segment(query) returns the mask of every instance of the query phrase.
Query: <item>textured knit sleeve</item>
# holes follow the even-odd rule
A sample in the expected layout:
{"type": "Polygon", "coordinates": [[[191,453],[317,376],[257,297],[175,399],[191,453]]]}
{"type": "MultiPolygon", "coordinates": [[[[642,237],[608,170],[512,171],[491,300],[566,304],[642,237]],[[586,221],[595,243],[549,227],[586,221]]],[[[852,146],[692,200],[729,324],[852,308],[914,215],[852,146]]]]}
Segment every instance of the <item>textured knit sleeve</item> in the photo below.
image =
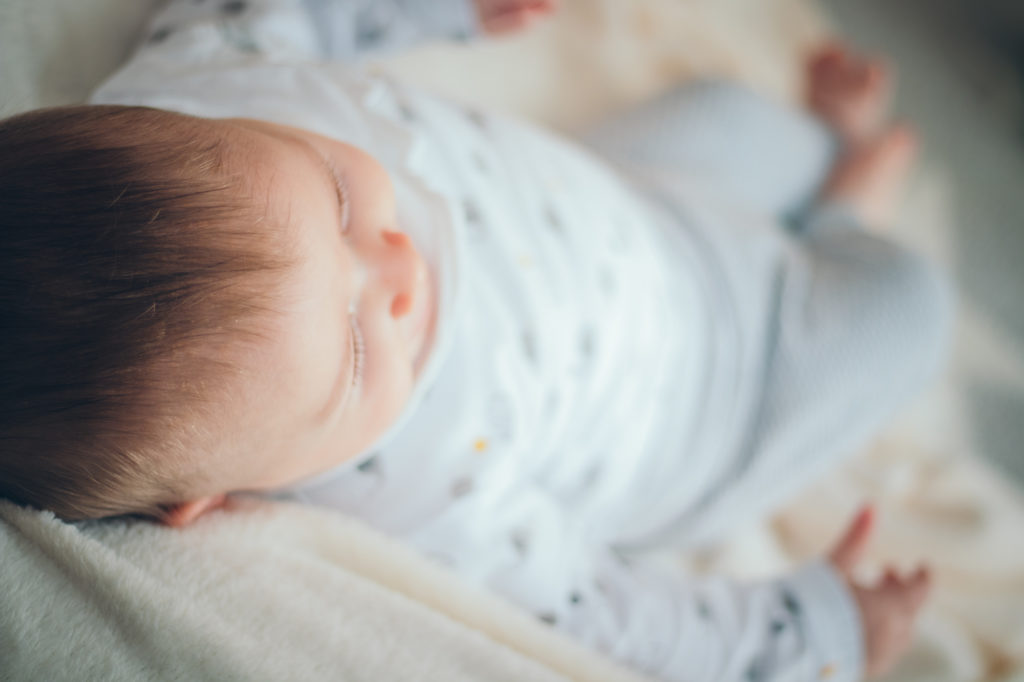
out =
{"type": "Polygon", "coordinates": [[[505,597],[565,634],[643,674],[673,682],[856,682],[862,678],[863,644],[860,617],[849,589],[827,561],[814,560],[785,575],[758,581],[742,581],[720,576],[694,576],[639,556],[623,557],[616,548],[590,541],[584,519],[567,512],[541,490],[505,496],[500,503],[458,510],[458,503],[405,539],[424,553],[445,563],[460,575],[505,597]]]}
{"type": "Polygon", "coordinates": [[[336,60],[357,60],[403,49],[425,42],[439,40],[467,40],[480,30],[471,0],[305,0],[319,35],[325,55],[336,60]]]}
{"type": "Polygon", "coordinates": [[[773,580],[754,583],[738,582],[721,576],[693,579],[636,561],[627,563],[610,554],[594,559],[588,575],[576,574],[580,587],[563,595],[552,594],[548,604],[533,603],[538,617],[641,672],[672,682],[769,681],[809,682],[821,680],[856,682],[862,674],[862,640],[860,620],[851,596],[834,571],[823,562],[811,562],[795,572],[773,580]]]}
{"type": "Polygon", "coordinates": [[[471,0],[174,0],[155,15],[138,48],[137,55],[155,55],[181,62],[219,63],[230,62],[317,60],[357,61],[367,57],[374,57],[432,40],[466,39],[478,33],[477,18],[471,0]]]}

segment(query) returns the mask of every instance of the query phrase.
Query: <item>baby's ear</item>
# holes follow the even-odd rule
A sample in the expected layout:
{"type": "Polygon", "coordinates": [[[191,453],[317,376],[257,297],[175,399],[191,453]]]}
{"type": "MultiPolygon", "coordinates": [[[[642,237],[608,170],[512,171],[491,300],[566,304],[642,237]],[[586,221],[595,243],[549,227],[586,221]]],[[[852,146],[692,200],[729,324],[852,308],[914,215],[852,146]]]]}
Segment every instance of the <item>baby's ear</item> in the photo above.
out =
{"type": "Polygon", "coordinates": [[[169,506],[162,510],[159,519],[162,524],[172,527],[180,528],[189,525],[206,512],[222,507],[226,503],[227,497],[226,493],[220,495],[205,497],[169,506]]]}

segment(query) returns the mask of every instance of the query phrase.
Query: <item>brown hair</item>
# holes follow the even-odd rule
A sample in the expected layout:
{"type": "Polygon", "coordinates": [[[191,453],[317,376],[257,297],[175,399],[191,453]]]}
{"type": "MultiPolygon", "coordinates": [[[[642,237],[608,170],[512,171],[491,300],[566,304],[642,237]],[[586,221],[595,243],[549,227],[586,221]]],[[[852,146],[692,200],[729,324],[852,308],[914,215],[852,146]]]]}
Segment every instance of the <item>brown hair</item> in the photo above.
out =
{"type": "Polygon", "coordinates": [[[287,251],[267,237],[273,226],[258,226],[257,202],[246,200],[244,183],[224,172],[224,140],[201,131],[192,118],[146,107],[76,106],[32,111],[0,122],[0,496],[75,520],[126,513],[157,514],[162,506],[181,501],[184,452],[209,440],[201,415],[219,395],[233,368],[223,349],[238,341],[240,330],[260,329],[252,322],[270,309],[276,274],[289,266],[287,251]]]}

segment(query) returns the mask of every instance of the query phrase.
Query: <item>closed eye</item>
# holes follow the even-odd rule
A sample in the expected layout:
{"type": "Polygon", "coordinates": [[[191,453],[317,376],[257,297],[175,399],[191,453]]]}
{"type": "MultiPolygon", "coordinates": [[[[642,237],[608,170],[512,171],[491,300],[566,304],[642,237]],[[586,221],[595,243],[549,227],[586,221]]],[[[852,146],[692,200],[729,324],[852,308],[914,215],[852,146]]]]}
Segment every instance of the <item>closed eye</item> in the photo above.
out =
{"type": "Polygon", "coordinates": [[[351,390],[356,391],[360,389],[362,385],[366,351],[364,338],[360,327],[354,313],[349,315],[352,338],[353,349],[352,374],[352,386],[351,390]]]}
{"type": "Polygon", "coordinates": [[[348,233],[350,222],[350,198],[349,185],[345,177],[338,171],[336,166],[328,159],[324,157],[325,162],[330,172],[337,195],[339,208],[341,229],[343,233],[348,233]]]}
{"type": "Polygon", "coordinates": [[[349,215],[351,204],[350,198],[351,196],[348,189],[348,180],[331,165],[331,173],[334,177],[334,185],[338,192],[338,203],[341,213],[341,230],[343,234],[348,231],[349,221],[349,215]]]}

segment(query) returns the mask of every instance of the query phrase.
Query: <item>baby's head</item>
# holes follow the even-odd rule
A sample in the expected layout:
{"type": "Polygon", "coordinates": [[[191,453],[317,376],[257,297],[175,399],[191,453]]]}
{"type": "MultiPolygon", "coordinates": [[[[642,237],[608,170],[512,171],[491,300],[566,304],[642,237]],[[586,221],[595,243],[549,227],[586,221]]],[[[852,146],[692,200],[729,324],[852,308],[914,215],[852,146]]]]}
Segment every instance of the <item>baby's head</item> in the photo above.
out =
{"type": "Polygon", "coordinates": [[[233,491],[274,489],[323,471],[360,453],[395,419],[410,393],[416,360],[432,322],[430,282],[420,256],[396,226],[394,196],[387,173],[371,157],[352,146],[303,130],[247,119],[208,120],[140,107],[86,106],[35,111],[0,122],[0,370],[0,496],[76,519],[135,513],[184,524],[233,491]]]}

